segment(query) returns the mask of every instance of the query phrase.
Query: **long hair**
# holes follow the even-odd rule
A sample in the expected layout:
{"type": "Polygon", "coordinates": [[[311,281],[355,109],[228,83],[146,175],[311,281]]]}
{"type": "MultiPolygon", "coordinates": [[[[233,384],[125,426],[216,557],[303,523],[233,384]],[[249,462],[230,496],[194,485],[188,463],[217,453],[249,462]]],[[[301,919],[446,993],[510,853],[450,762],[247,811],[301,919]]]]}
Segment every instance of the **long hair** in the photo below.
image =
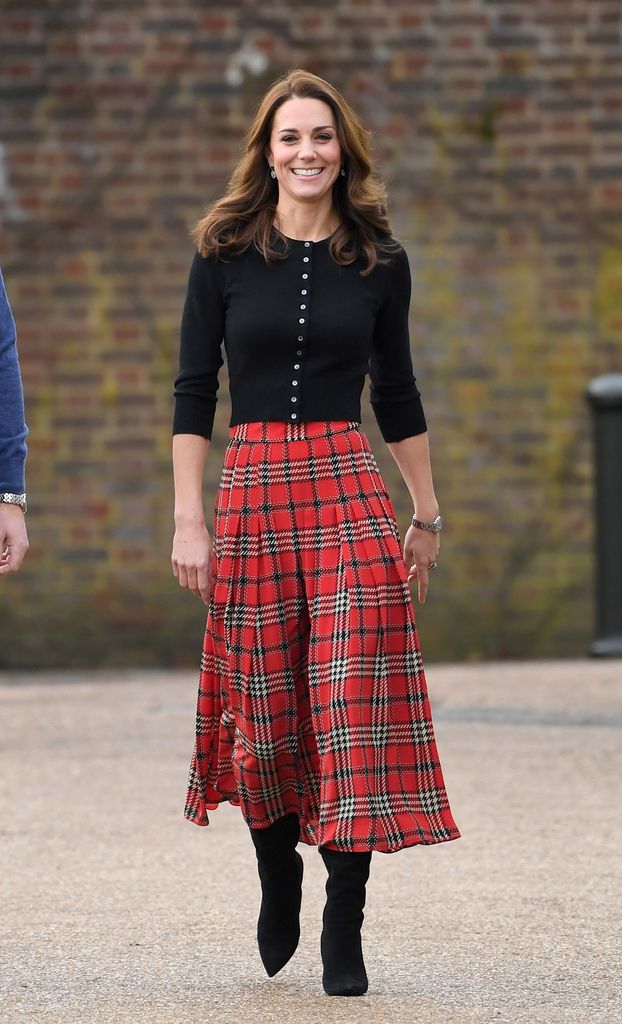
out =
{"type": "Polygon", "coordinates": [[[190,233],[201,255],[222,259],[253,244],[263,255],[267,263],[286,257],[290,245],[284,235],[271,240],[275,212],[278,200],[278,182],[271,177],[265,153],[269,147],[275,111],[291,97],[319,99],[327,103],[333,111],[345,175],[339,174],[333,185],[333,206],[340,213],[341,225],[331,237],[329,247],[332,258],[341,265],[350,265],[361,255],[367,260],[360,275],[369,275],[376,265],[391,262],[381,256],[396,251],[387,216],[385,184],[373,173],[370,155],[372,135],[339,92],[325,80],[299,67],[276,80],[259,103],[255,117],[245,133],[245,149],[230,177],[226,193],[212,204],[190,233]]]}

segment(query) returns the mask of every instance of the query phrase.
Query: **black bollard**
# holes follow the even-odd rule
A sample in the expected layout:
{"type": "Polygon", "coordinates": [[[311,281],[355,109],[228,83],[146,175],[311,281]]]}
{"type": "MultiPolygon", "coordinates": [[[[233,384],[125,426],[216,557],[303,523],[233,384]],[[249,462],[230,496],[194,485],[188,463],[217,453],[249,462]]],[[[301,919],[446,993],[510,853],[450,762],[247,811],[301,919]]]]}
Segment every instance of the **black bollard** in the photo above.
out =
{"type": "Polygon", "coordinates": [[[594,378],[586,389],[586,398],[591,404],[593,412],[593,435],[595,470],[595,500],[594,504],[596,527],[595,549],[596,553],[596,636],[589,649],[590,655],[604,657],[622,657],[622,373],[611,373],[594,378]]]}

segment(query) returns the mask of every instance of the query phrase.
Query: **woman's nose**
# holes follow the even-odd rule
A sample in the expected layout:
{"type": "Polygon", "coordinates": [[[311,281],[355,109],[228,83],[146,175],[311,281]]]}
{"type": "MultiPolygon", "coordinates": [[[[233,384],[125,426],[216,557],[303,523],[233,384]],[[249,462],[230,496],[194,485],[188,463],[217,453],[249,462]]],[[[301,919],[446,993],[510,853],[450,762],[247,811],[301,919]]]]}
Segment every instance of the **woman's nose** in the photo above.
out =
{"type": "Polygon", "coordinates": [[[315,151],[314,146],[312,140],[306,140],[301,143],[299,150],[299,155],[301,159],[306,158],[312,157],[315,151]]]}

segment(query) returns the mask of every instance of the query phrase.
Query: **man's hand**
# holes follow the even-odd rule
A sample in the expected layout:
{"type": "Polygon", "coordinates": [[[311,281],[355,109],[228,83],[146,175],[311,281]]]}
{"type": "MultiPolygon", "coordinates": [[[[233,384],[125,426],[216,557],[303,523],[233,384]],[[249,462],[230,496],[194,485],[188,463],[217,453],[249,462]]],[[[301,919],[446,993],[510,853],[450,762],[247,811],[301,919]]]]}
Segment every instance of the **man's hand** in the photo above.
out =
{"type": "Polygon", "coordinates": [[[20,568],[29,546],[24,513],[19,506],[0,501],[0,575],[17,572],[20,568]]]}

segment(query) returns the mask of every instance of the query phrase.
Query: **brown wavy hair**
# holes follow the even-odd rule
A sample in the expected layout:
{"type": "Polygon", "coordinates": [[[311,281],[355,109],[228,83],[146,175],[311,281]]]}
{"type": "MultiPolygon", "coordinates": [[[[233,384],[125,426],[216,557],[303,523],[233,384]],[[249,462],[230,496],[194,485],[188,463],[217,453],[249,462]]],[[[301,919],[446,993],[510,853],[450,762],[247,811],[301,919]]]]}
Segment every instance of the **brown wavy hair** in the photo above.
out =
{"type": "Polygon", "coordinates": [[[346,176],[339,174],[333,185],[333,205],[340,215],[341,225],[331,238],[329,248],[332,258],[341,265],[351,265],[360,255],[368,260],[360,274],[368,275],[377,264],[390,263],[381,255],[395,253],[399,244],[393,239],[388,221],[385,183],[371,171],[371,134],[341,94],[327,81],[300,67],[285,74],[275,81],[259,103],[255,117],[245,133],[245,149],[230,177],[226,193],[212,204],[190,233],[201,255],[222,259],[253,244],[263,255],[267,263],[287,257],[289,245],[284,235],[277,235],[276,244],[271,235],[278,198],[278,182],[271,177],[265,154],[269,146],[275,111],[291,97],[319,99],[327,103],[333,111],[346,176]]]}

